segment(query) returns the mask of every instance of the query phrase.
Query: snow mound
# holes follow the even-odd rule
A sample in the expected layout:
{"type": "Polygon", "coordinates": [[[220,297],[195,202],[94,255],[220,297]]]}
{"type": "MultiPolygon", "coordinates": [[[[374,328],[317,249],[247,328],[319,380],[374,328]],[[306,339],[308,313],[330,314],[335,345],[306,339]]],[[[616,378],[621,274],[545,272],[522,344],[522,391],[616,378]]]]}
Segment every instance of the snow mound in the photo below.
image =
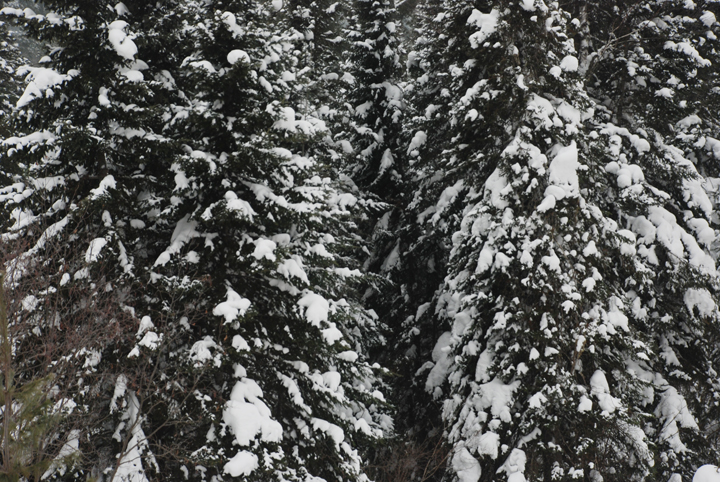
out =
{"type": "Polygon", "coordinates": [[[305,318],[312,324],[319,327],[321,322],[328,320],[329,308],[329,304],[327,300],[318,294],[312,292],[308,292],[298,301],[298,305],[306,308],[305,313],[305,318]]]}
{"type": "Polygon", "coordinates": [[[95,262],[98,258],[103,248],[107,244],[107,240],[104,238],[96,238],[90,242],[89,246],[86,253],[85,258],[86,262],[89,263],[95,262]]]}
{"type": "Polygon", "coordinates": [[[620,400],[610,395],[609,386],[604,373],[600,370],[596,370],[590,379],[591,393],[597,397],[600,409],[608,413],[613,413],[616,409],[621,407],[620,400]]]}
{"type": "Polygon", "coordinates": [[[569,55],[564,57],[561,62],[560,67],[563,71],[574,72],[578,70],[579,64],[578,60],[575,56],[569,55]]]}
{"type": "Polygon", "coordinates": [[[579,193],[579,183],[577,174],[577,170],[580,166],[578,159],[578,149],[574,140],[569,146],[561,148],[550,164],[548,170],[548,174],[550,183],[563,189],[567,197],[577,197],[579,193]]]}
{"type": "Polygon", "coordinates": [[[703,288],[699,289],[692,288],[687,290],[684,296],[684,301],[690,313],[693,313],[694,308],[697,308],[700,316],[707,317],[712,315],[717,309],[716,305],[709,291],[703,288]]]}
{"type": "Polygon", "coordinates": [[[545,197],[541,203],[537,208],[538,212],[545,212],[555,207],[557,201],[567,197],[572,198],[579,196],[579,182],[577,171],[581,166],[578,160],[578,151],[575,141],[572,141],[570,145],[561,148],[551,162],[548,168],[548,178],[549,184],[544,193],[545,197]]]}

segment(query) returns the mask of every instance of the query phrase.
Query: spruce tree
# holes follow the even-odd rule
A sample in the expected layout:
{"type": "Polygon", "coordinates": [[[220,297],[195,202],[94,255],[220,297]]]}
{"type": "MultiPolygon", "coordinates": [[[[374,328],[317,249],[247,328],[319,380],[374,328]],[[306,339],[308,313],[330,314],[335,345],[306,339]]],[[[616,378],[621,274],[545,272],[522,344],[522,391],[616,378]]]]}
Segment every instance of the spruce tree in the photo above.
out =
{"type": "Polygon", "coordinates": [[[100,360],[91,371],[110,368],[96,384],[77,394],[79,404],[101,413],[98,418],[112,421],[90,426],[81,439],[80,451],[88,456],[74,476],[104,474],[112,480],[144,480],[149,477],[245,477],[252,480],[363,479],[360,449],[392,429],[376,379],[379,369],[367,363],[367,347],[377,342],[377,317],[359,306],[356,293],[363,279],[355,260],[362,244],[351,221],[358,202],[326,162],[331,160],[325,123],[304,106],[293,103],[296,85],[307,89],[299,59],[311,50],[279,6],[242,2],[208,5],[201,2],[119,4],[111,10],[91,2],[49,3],[55,13],[33,18],[42,36],[63,47],[55,52],[50,66],[36,70],[14,117],[19,135],[6,141],[3,156],[19,170],[4,193],[4,229],[36,239],[59,238],[69,246],[61,260],[39,247],[32,254],[56,270],[47,279],[49,289],[75,284],[84,285],[89,293],[112,290],[130,320],[117,339],[99,349],[100,360]],[[25,190],[24,185],[37,185],[45,189],[25,190]]]}
{"type": "Polygon", "coordinates": [[[403,124],[405,144],[401,152],[407,181],[403,191],[397,231],[392,251],[384,258],[384,270],[397,287],[397,293],[389,315],[395,341],[398,371],[404,375],[398,379],[398,422],[419,445],[426,445],[426,436],[437,437],[443,425],[440,415],[439,394],[432,395],[436,386],[425,382],[436,355],[432,350],[443,331],[436,313],[439,290],[446,275],[452,235],[458,228],[459,218],[455,212],[460,208],[466,186],[465,177],[475,171],[485,150],[494,148],[493,134],[502,133],[502,126],[489,122],[477,128],[471,123],[478,117],[466,114],[471,93],[486,66],[470,58],[466,48],[458,48],[459,39],[472,33],[461,12],[466,6],[464,2],[422,2],[415,13],[419,26],[413,50],[408,53],[407,63],[409,78],[406,88],[407,110],[403,124]],[[466,122],[469,128],[458,128],[466,122]]]}
{"type": "MultiPolygon", "coordinates": [[[[401,59],[403,51],[398,34],[400,18],[391,1],[361,1],[355,2],[356,9],[353,24],[346,33],[353,47],[350,59],[353,71],[353,83],[344,97],[346,112],[346,132],[340,134],[347,151],[351,152],[345,168],[370,206],[369,218],[361,227],[371,237],[373,250],[364,264],[372,271],[381,275],[384,280],[374,285],[364,298],[383,317],[393,302],[397,293],[388,282],[386,260],[394,250],[397,242],[395,231],[403,199],[404,183],[403,122],[404,108],[401,59]]],[[[386,352],[389,361],[394,357],[386,352]]]]}
{"type": "Polygon", "coordinates": [[[414,457],[442,434],[448,453],[439,444],[407,469],[410,479],[478,480],[679,480],[718,456],[718,390],[717,199],[718,171],[717,2],[683,0],[554,2],[539,0],[424,1],[414,19],[399,19],[392,1],[220,0],[127,1],[110,7],[90,0],[47,1],[48,14],[9,7],[3,15],[52,48],[37,66],[26,66],[11,42],[0,47],[0,81],[25,78],[24,89],[3,81],[0,157],[0,251],[11,277],[4,283],[16,309],[0,320],[1,403],[17,406],[16,418],[0,418],[5,427],[26,423],[26,436],[1,437],[1,468],[8,477],[124,480],[365,480],[366,455],[393,429],[373,354],[393,366],[400,443],[414,457]],[[417,35],[402,83],[403,46],[409,36],[417,35]],[[420,25],[414,34],[399,33],[400,23],[420,25]]]}
{"type": "MultiPolygon", "coordinates": [[[[718,7],[711,2],[653,2],[640,9],[628,9],[620,25],[608,26],[624,41],[613,41],[602,27],[591,22],[589,27],[597,32],[591,44],[598,54],[589,56],[586,67],[593,77],[589,90],[606,108],[601,114],[616,133],[632,140],[632,134],[648,139],[651,153],[636,161],[646,181],[669,195],[663,207],[673,215],[684,229],[695,237],[699,246],[717,260],[714,177],[717,171],[713,146],[718,134],[718,125],[714,113],[718,106],[718,97],[714,87],[717,75],[713,67],[717,62],[716,40],[718,7]]],[[[688,334],[687,324],[683,321],[680,332],[677,327],[657,326],[655,337],[667,365],[659,371],[683,395],[703,437],[695,438],[690,430],[679,445],[666,425],[659,423],[649,434],[657,444],[661,461],[657,470],[668,476],[674,472],[690,475],[696,466],[717,450],[717,439],[712,434],[717,414],[715,389],[707,384],[716,369],[694,351],[702,348],[705,357],[715,358],[716,347],[688,334]],[[691,456],[690,449],[705,455],[691,456]]],[[[657,310],[675,314],[688,310],[693,311],[690,294],[679,296],[683,288],[676,280],[686,278],[676,257],[681,253],[675,248],[667,247],[667,259],[659,257],[661,267],[656,268],[657,310]],[[678,300],[685,300],[685,308],[678,300]]],[[[685,249],[680,258],[687,258],[691,265],[699,265],[696,249],[683,241],[685,249]]],[[[709,270],[702,276],[692,272],[685,283],[707,283],[709,270]]],[[[652,247],[652,237],[643,237],[643,244],[652,247]]],[[[640,220],[632,220],[633,226],[639,226],[640,220]]],[[[631,200],[633,196],[623,195],[624,200],[631,200]]]]}
{"type": "Polygon", "coordinates": [[[401,148],[403,112],[403,91],[399,83],[401,76],[401,48],[398,33],[400,19],[391,1],[358,0],[356,4],[356,25],[347,33],[352,45],[351,62],[355,69],[353,85],[346,96],[351,107],[352,131],[349,141],[357,159],[350,166],[353,176],[360,188],[374,193],[387,203],[399,198],[402,181],[400,176],[403,171],[401,148]]]}
{"type": "MultiPolygon", "coordinates": [[[[149,275],[142,267],[153,238],[139,235],[147,221],[155,216],[157,186],[168,184],[169,166],[178,145],[161,135],[165,110],[158,106],[177,95],[168,79],[167,65],[173,65],[172,46],[157,40],[166,33],[153,30],[168,13],[165,6],[136,2],[119,3],[113,8],[93,2],[47,2],[49,13],[40,15],[28,10],[6,10],[28,24],[28,31],[55,47],[38,67],[28,67],[27,85],[9,118],[15,134],[4,140],[0,163],[10,181],[1,191],[3,241],[24,240],[25,250],[13,253],[14,283],[34,283],[36,302],[48,316],[31,317],[20,354],[43,353],[44,347],[61,346],[70,352],[49,351],[59,358],[19,357],[27,374],[40,373],[47,367],[65,366],[62,379],[55,380],[60,393],[76,405],[72,418],[64,422],[67,434],[79,429],[79,461],[66,478],[99,477],[102,473],[114,480],[145,478],[144,469],[160,470],[142,428],[148,411],[164,412],[163,421],[147,432],[157,434],[158,427],[177,426],[175,400],[156,395],[153,364],[166,365],[167,350],[156,350],[157,357],[144,364],[127,357],[136,342],[156,348],[145,319],[165,319],[157,289],[148,289],[149,275]]],[[[151,439],[157,449],[172,456],[185,440],[171,433],[169,437],[151,439]]],[[[175,370],[175,383],[167,392],[181,393],[189,387],[181,370],[175,370]]],[[[63,464],[53,464],[54,477],[64,474],[63,464]]]]}
{"type": "MultiPolygon", "coordinates": [[[[12,35],[9,29],[7,22],[0,22],[0,119],[3,119],[12,108],[20,94],[21,90],[21,83],[17,76],[18,68],[25,63],[16,40],[12,35]]],[[[9,133],[3,132],[3,136],[9,133]]]]}
{"type": "Polygon", "coordinates": [[[713,414],[704,402],[713,398],[717,339],[715,263],[705,250],[697,226],[707,226],[710,202],[697,186],[699,178],[691,163],[665,154],[673,151],[659,139],[612,124],[587,94],[582,77],[586,72],[570,35],[580,23],[553,3],[447,2],[433,11],[438,49],[452,46],[454,54],[421,58],[442,104],[423,103],[426,124],[436,120],[432,133],[454,132],[434,144],[430,135],[417,137],[417,165],[438,185],[431,191],[420,190],[418,215],[430,225],[456,227],[448,260],[448,275],[434,299],[431,314],[448,329],[436,344],[426,388],[442,399],[448,440],[452,445],[451,477],[464,481],[506,480],[629,480],[680,473],[687,477],[701,460],[713,457],[717,449],[696,419],[713,414]],[[666,185],[642,174],[655,168],[674,181],[675,189],[666,193],[666,185]],[[674,215],[674,204],[700,208],[696,215],[674,215]],[[463,178],[451,177],[456,166],[463,178]]]}
{"type": "Polygon", "coordinates": [[[298,51],[295,55],[297,77],[294,81],[294,89],[288,93],[290,99],[295,105],[299,115],[309,115],[323,120],[328,128],[322,147],[326,152],[323,156],[331,155],[337,162],[348,154],[348,145],[342,141],[341,133],[346,129],[347,121],[344,102],[348,91],[355,83],[351,66],[348,61],[350,45],[344,31],[353,15],[353,3],[349,0],[278,0],[271,5],[273,9],[289,30],[293,31],[298,51]]]}
{"type": "Polygon", "coordinates": [[[375,387],[376,371],[366,361],[367,348],[377,336],[377,319],[358,305],[354,287],[363,280],[352,259],[360,241],[352,235],[355,197],[345,191],[332,168],[325,163],[323,138],[328,135],[325,123],[292,101],[296,84],[303,88],[302,67],[296,56],[304,52],[306,37],[294,29],[282,10],[263,4],[231,2],[209,6],[187,1],[180,16],[190,27],[177,33],[187,55],[175,73],[175,83],[189,101],[173,108],[175,114],[166,129],[185,143],[185,151],[172,167],[176,179],[169,187],[158,218],[167,226],[166,247],[149,267],[170,286],[196,281],[209,285],[196,307],[213,315],[191,327],[191,363],[210,365],[213,375],[201,384],[201,392],[208,395],[201,415],[213,424],[195,455],[222,474],[254,480],[304,480],[309,477],[337,480],[363,480],[361,457],[357,450],[392,427],[383,413],[383,398],[375,387]],[[178,273],[192,273],[188,280],[178,273]]]}

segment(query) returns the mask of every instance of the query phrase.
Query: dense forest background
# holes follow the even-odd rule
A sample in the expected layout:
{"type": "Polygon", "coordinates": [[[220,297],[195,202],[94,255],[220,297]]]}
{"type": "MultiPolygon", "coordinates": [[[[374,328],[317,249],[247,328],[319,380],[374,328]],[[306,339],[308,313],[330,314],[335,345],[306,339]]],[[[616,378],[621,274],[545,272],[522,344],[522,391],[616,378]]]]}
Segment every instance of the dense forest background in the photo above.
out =
{"type": "Polygon", "coordinates": [[[0,1],[0,480],[141,482],[153,480],[551,482],[690,481],[699,465],[720,462],[720,278],[716,267],[720,249],[720,32],[718,0],[257,0],[128,0],[115,4],[90,0],[0,1]]]}

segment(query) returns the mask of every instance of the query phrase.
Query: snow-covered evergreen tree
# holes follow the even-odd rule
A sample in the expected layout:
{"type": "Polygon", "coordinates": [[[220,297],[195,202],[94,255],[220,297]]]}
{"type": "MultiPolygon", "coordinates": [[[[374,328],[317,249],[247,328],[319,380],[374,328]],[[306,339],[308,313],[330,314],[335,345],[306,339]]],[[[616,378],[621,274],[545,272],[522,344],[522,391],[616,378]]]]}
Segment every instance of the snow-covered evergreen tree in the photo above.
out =
{"type": "MultiPolygon", "coordinates": [[[[395,247],[396,241],[395,229],[403,196],[403,165],[402,140],[403,92],[400,85],[401,71],[400,59],[402,52],[397,33],[399,19],[391,1],[363,1],[355,2],[356,10],[353,24],[347,33],[352,46],[350,58],[353,76],[353,82],[344,99],[346,110],[346,132],[339,134],[350,155],[347,159],[346,171],[357,185],[362,196],[366,198],[370,207],[367,219],[360,227],[371,240],[372,251],[364,264],[368,270],[381,275],[374,278],[376,282],[365,296],[365,301],[384,317],[388,307],[394,303],[396,294],[385,276],[386,260],[395,247]]],[[[393,350],[381,350],[390,364],[394,354],[393,350]]]]}
{"type": "MultiPolygon", "coordinates": [[[[27,393],[52,419],[51,443],[38,466],[55,479],[152,480],[366,480],[363,457],[392,427],[373,354],[392,364],[400,441],[412,453],[443,433],[449,450],[446,474],[434,467],[409,467],[410,476],[459,481],[670,480],[687,479],[700,464],[717,460],[720,383],[717,254],[720,136],[718,120],[718,2],[681,0],[556,2],[545,0],[426,0],[413,20],[399,19],[392,0],[128,1],[109,6],[89,0],[46,1],[47,13],[6,7],[1,14],[52,47],[36,66],[23,66],[11,43],[0,45],[0,74],[26,80],[15,99],[0,76],[1,97],[13,110],[0,121],[0,238],[13,306],[2,350],[27,393]],[[406,83],[401,81],[402,40],[417,34],[406,83]],[[401,33],[401,25],[420,25],[414,33],[401,33]],[[387,347],[380,333],[389,326],[387,347]]],[[[443,459],[441,446],[421,459],[443,459]]]]}
{"type": "Polygon", "coordinates": [[[277,4],[180,2],[152,5],[127,2],[109,10],[92,2],[49,4],[56,13],[32,17],[43,36],[59,46],[46,66],[31,71],[30,83],[18,103],[19,135],[5,140],[2,162],[20,169],[3,193],[4,230],[41,239],[32,254],[43,261],[43,239],[54,237],[68,244],[67,257],[45,259],[58,270],[47,279],[48,290],[83,282],[90,291],[112,290],[135,320],[122,343],[98,348],[96,367],[115,366],[114,375],[78,395],[78,405],[91,393],[114,423],[92,426],[81,438],[80,451],[94,450],[83,469],[105,474],[112,480],[145,480],[145,472],[164,477],[244,477],[254,480],[363,480],[360,450],[392,428],[376,383],[380,368],[367,364],[366,348],[379,340],[376,315],[359,307],[356,294],[364,279],[354,260],[361,244],[351,219],[358,203],[325,160],[330,160],[325,123],[304,106],[288,103],[304,85],[298,56],[304,52],[307,37],[294,29],[277,4]]]}
{"type": "Polygon", "coordinates": [[[347,155],[349,151],[347,143],[341,142],[341,136],[337,136],[346,128],[344,100],[348,90],[355,83],[348,60],[350,45],[344,34],[344,30],[348,27],[348,20],[353,17],[353,3],[349,0],[278,0],[271,5],[276,12],[278,21],[284,22],[288,29],[293,30],[298,50],[295,55],[297,77],[294,81],[294,89],[288,93],[290,101],[295,103],[299,116],[308,115],[324,120],[328,129],[323,148],[331,155],[337,159],[347,155]]]}
{"type": "MultiPolygon", "coordinates": [[[[11,284],[20,287],[31,280],[36,290],[33,303],[26,306],[28,325],[17,351],[27,373],[33,373],[33,358],[21,358],[33,349],[42,352],[44,345],[66,347],[66,352],[49,351],[60,358],[39,367],[57,375],[57,397],[76,408],[64,421],[67,431],[61,436],[82,453],[72,477],[98,476],[101,472],[118,481],[132,473],[143,475],[142,467],[153,459],[139,460],[150,453],[141,425],[145,415],[138,410],[146,388],[156,382],[135,384],[152,373],[141,373],[128,358],[140,320],[126,314],[146,307],[132,286],[138,282],[133,266],[134,252],[143,251],[145,239],[138,240],[138,230],[149,209],[146,203],[157,179],[144,169],[162,168],[160,159],[166,157],[168,141],[158,134],[161,118],[155,113],[156,94],[170,97],[161,69],[164,51],[147,49],[147,59],[155,68],[137,57],[139,45],[146,43],[130,25],[130,8],[121,2],[113,8],[90,2],[46,2],[52,12],[41,16],[28,9],[4,8],[3,13],[20,18],[42,40],[56,47],[37,67],[25,67],[27,85],[10,116],[15,135],[4,139],[0,163],[12,182],[1,189],[3,240],[26,239],[26,250],[14,255],[11,284]],[[33,315],[37,305],[42,315],[33,315]]],[[[138,17],[152,21],[153,5],[128,2],[138,17]]],[[[64,464],[51,464],[55,475],[66,473],[64,464]]]]}
{"type": "Polygon", "coordinates": [[[346,97],[351,109],[353,133],[349,137],[349,141],[357,159],[352,164],[353,177],[360,188],[374,193],[387,202],[400,197],[401,173],[405,170],[399,164],[403,158],[401,151],[403,104],[403,91],[399,85],[401,70],[401,48],[398,37],[399,18],[391,0],[358,0],[356,4],[356,25],[347,33],[353,46],[351,60],[354,69],[354,82],[346,97]]]}
{"type": "Polygon", "coordinates": [[[4,117],[12,108],[20,94],[21,90],[21,82],[16,76],[17,69],[25,63],[16,41],[9,30],[6,21],[0,24],[0,118],[4,117]]]}
{"type": "MultiPolygon", "coordinates": [[[[599,114],[621,137],[634,134],[649,140],[650,153],[637,161],[646,181],[669,195],[664,206],[713,258],[717,259],[716,222],[717,168],[714,146],[719,133],[717,121],[718,94],[715,89],[717,56],[718,6],[713,2],[653,2],[640,9],[629,9],[619,25],[600,25],[589,23],[596,36],[582,44],[592,48],[581,69],[591,72],[589,92],[603,104],[599,114]]],[[[702,358],[715,359],[717,347],[688,335],[687,324],[676,327],[656,326],[656,341],[664,353],[668,345],[679,361],[668,360],[664,370],[659,370],[685,398],[701,432],[706,436],[712,435],[717,418],[716,387],[706,381],[715,379],[715,368],[702,358]],[[698,349],[706,352],[698,357],[698,349]]],[[[665,258],[658,256],[661,267],[655,268],[658,312],[666,311],[676,317],[686,309],[693,311],[692,305],[677,284],[680,270],[676,245],[665,258]]],[[[703,458],[689,456],[684,445],[678,445],[669,434],[672,430],[661,424],[648,432],[658,445],[661,461],[657,469],[669,477],[673,471],[689,475],[703,458]]],[[[701,453],[705,450],[717,451],[717,439],[695,439],[688,433],[683,441],[690,449],[701,453]]],[[[620,209],[626,208],[624,203],[633,197],[623,193],[616,203],[620,209]]],[[[699,282],[702,278],[693,272],[688,283],[699,282]]],[[[689,255],[691,265],[697,265],[697,256],[689,255]]],[[[592,21],[599,16],[591,14],[587,18],[592,21]]],[[[685,245],[686,254],[694,249],[685,245]]],[[[644,244],[650,245],[651,239],[645,238],[644,244]]]]}
{"type": "Polygon", "coordinates": [[[605,108],[615,124],[648,130],[663,136],[668,143],[679,142],[698,168],[713,175],[717,172],[713,162],[705,162],[712,158],[713,142],[706,143],[699,140],[705,135],[716,138],[718,128],[716,116],[718,101],[716,64],[718,55],[716,34],[718,6],[715,2],[653,2],[640,9],[628,9],[628,13],[622,17],[614,16],[612,5],[587,5],[577,9],[576,16],[587,19],[576,32],[586,58],[583,63],[584,74],[590,78],[588,88],[605,108]],[[614,22],[597,21],[601,18],[614,18],[614,22]],[[615,38],[622,32],[622,41],[615,38]]]}
{"type": "MultiPolygon", "coordinates": [[[[58,383],[61,393],[77,405],[72,417],[83,420],[83,426],[68,425],[69,434],[77,428],[75,447],[82,454],[71,477],[106,476],[111,480],[144,480],[144,471],[157,472],[188,455],[176,453],[186,446],[195,425],[208,425],[204,420],[190,420],[178,411],[195,384],[190,370],[176,365],[159,372],[155,367],[168,365],[168,347],[178,343],[174,332],[165,334],[164,340],[150,327],[170,318],[175,325],[185,308],[172,302],[179,294],[169,294],[151,285],[150,272],[144,267],[155,246],[145,227],[152,233],[158,196],[172,180],[171,164],[180,147],[162,134],[164,108],[159,105],[177,98],[167,67],[176,64],[171,43],[158,41],[168,33],[158,30],[172,7],[130,1],[110,7],[92,2],[47,2],[50,13],[38,16],[29,10],[7,9],[3,12],[23,19],[39,37],[56,48],[35,67],[27,67],[27,85],[12,115],[16,135],[5,139],[0,164],[10,171],[12,183],[2,189],[3,213],[2,224],[9,240],[20,235],[32,243],[13,263],[16,284],[25,277],[36,276],[38,305],[59,307],[53,317],[36,317],[37,327],[29,326],[27,341],[41,347],[49,333],[70,344],[75,333],[67,328],[79,313],[109,297],[111,301],[83,321],[82,330],[104,325],[104,336],[78,339],[69,359],[76,370],[58,383]],[[138,360],[133,349],[136,341],[152,354],[138,360]],[[175,379],[171,387],[159,383],[169,372],[175,379]],[[165,456],[156,460],[153,450],[165,456]]],[[[66,471],[60,464],[55,467],[60,475],[66,471]]]]}
{"type": "Polygon", "coordinates": [[[585,92],[582,76],[587,72],[569,35],[580,23],[553,3],[499,1],[470,5],[460,1],[434,6],[435,49],[450,48],[457,53],[425,58],[427,78],[441,103],[424,102],[425,122],[436,124],[414,136],[417,164],[436,187],[418,190],[418,216],[431,234],[439,226],[455,227],[445,283],[428,311],[448,327],[436,345],[425,388],[444,399],[443,415],[453,449],[451,472],[458,480],[562,480],[588,476],[590,480],[640,480],[655,472],[668,479],[675,471],[688,476],[695,465],[718,450],[706,434],[714,420],[706,402],[715,396],[717,335],[715,264],[706,251],[715,235],[708,227],[710,204],[693,166],[659,139],[612,124],[585,92]],[[667,184],[642,175],[662,168],[667,184]],[[441,134],[436,145],[429,133],[441,134]]]}
{"type": "Polygon", "coordinates": [[[407,62],[411,79],[407,86],[407,112],[403,126],[407,140],[402,152],[407,184],[403,191],[397,232],[393,249],[385,258],[383,269],[398,288],[390,314],[397,350],[395,354],[399,371],[405,375],[398,380],[398,423],[422,442],[429,432],[433,434],[442,428],[439,406],[425,390],[427,371],[432,364],[433,349],[442,331],[435,312],[436,293],[446,275],[452,234],[458,229],[462,197],[458,195],[464,188],[466,176],[473,175],[482,152],[495,145],[492,135],[503,131],[501,126],[491,122],[482,127],[491,130],[483,135],[477,135],[479,128],[459,128],[464,121],[470,127],[475,118],[460,111],[470,109],[464,96],[478,81],[485,66],[468,57],[466,49],[456,47],[462,38],[467,38],[473,31],[462,18],[466,2],[423,2],[418,7],[416,20],[420,25],[414,51],[409,52],[407,62]]]}
{"type": "Polygon", "coordinates": [[[298,58],[306,38],[288,23],[283,12],[271,5],[231,2],[221,5],[186,2],[180,18],[188,26],[177,32],[186,55],[174,77],[187,102],[172,106],[173,118],[168,117],[167,132],[185,141],[185,152],[171,167],[176,177],[159,207],[159,218],[166,227],[166,249],[152,262],[152,269],[171,286],[195,281],[210,284],[196,307],[213,315],[192,327],[191,363],[211,365],[214,375],[203,384],[203,416],[212,422],[203,447],[196,454],[206,466],[216,465],[220,473],[260,480],[305,480],[316,476],[329,480],[363,480],[359,448],[392,427],[383,413],[383,395],[375,389],[377,372],[366,362],[366,349],[377,339],[377,319],[357,305],[355,289],[363,280],[352,259],[360,241],[353,234],[352,212],[357,201],[337,179],[335,172],[324,163],[326,124],[299,105],[287,103],[297,85],[303,88],[298,58]]]}
{"type": "MultiPolygon", "coordinates": [[[[400,62],[402,50],[398,36],[399,18],[392,1],[360,1],[356,2],[354,23],[347,33],[352,46],[350,59],[353,75],[353,82],[343,100],[347,109],[345,127],[347,131],[338,135],[347,137],[341,141],[350,153],[346,169],[363,194],[380,204],[373,204],[371,215],[364,225],[372,239],[373,251],[365,264],[371,271],[382,273],[387,267],[385,261],[395,248],[396,242],[395,230],[403,195],[404,155],[402,151],[403,143],[403,91],[400,84],[402,71],[400,62]]],[[[366,301],[383,314],[394,301],[395,293],[387,283],[379,283],[366,296],[366,301]]]]}

